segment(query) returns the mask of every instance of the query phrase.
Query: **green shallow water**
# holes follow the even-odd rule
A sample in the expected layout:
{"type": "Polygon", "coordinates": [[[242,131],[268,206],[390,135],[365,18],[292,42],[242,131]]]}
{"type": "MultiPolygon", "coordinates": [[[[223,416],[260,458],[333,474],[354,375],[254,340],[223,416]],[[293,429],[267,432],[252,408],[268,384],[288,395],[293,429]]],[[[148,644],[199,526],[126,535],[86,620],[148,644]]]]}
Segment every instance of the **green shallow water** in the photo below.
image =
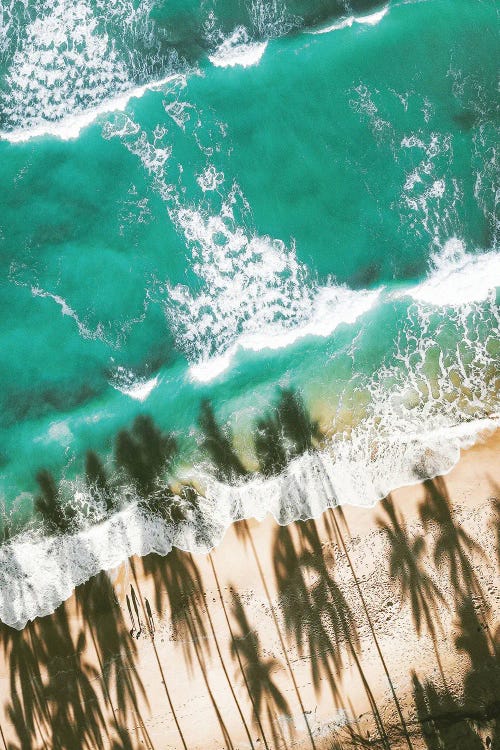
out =
{"type": "Polygon", "coordinates": [[[383,425],[383,431],[439,429],[497,413],[498,331],[494,152],[498,131],[496,85],[497,13],[493,3],[431,0],[390,6],[256,3],[251,11],[229,2],[202,9],[196,4],[110,4],[102,15],[99,3],[32,5],[22,17],[14,7],[1,59],[3,79],[0,222],[2,327],[0,331],[1,485],[8,507],[22,491],[34,491],[34,474],[42,465],[67,478],[80,473],[88,447],[110,455],[115,433],[145,411],[177,435],[182,447],[180,463],[199,460],[196,424],[201,398],[211,398],[218,415],[248,442],[253,422],[274,398],[278,386],[295,386],[330,428],[383,425]],[[103,114],[68,141],[56,129],[113,94],[178,72],[182,77],[131,99],[124,109],[103,114]],[[219,45],[232,36],[240,41],[232,56],[251,51],[252,65],[223,65],[219,45]],[[424,300],[396,296],[399,289],[418,290],[428,277],[439,280],[424,300]],[[156,385],[144,402],[130,396],[130,389],[157,377],[156,385]],[[193,365],[212,363],[213,378],[193,378],[193,365]],[[51,57],[59,30],[72,44],[60,42],[59,58],[51,57]],[[59,83],[49,83],[58,60],[64,64],[59,83]],[[322,293],[330,296],[320,315],[313,312],[322,293]],[[26,140],[35,127],[56,131],[26,140]],[[346,27],[315,33],[351,17],[346,27]],[[383,8],[385,16],[360,22],[383,8]],[[30,94],[18,102],[21,83],[30,94]],[[295,340],[286,333],[298,330],[305,334],[295,340]],[[66,45],[77,52],[70,65],[66,45]],[[214,365],[226,354],[226,369],[214,365]]]}

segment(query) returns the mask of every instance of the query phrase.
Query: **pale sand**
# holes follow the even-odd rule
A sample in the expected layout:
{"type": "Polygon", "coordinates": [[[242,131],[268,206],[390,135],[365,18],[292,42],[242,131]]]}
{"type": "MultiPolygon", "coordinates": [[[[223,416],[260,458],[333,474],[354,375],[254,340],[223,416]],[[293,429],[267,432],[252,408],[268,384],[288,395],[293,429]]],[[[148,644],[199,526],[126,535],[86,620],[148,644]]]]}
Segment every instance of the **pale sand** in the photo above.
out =
{"type": "MultiPolygon", "coordinates": [[[[202,594],[191,605],[200,615],[173,628],[167,596],[157,611],[156,597],[174,582],[176,571],[192,563],[188,556],[180,553],[176,567],[169,558],[156,558],[156,574],[145,576],[141,559],[111,574],[121,609],[119,629],[122,646],[137,648],[134,659],[138,677],[122,663],[119,682],[128,677],[133,687],[142,681],[145,697],[137,693],[137,706],[120,707],[113,676],[103,689],[99,663],[107,659],[112,673],[121,660],[114,658],[110,635],[110,653],[97,657],[92,641],[99,642],[94,629],[87,631],[84,659],[97,669],[90,677],[90,688],[98,697],[110,736],[102,729],[102,747],[172,749],[185,747],[189,750],[264,748],[263,728],[268,748],[334,748],[335,737],[344,748],[383,745],[353,744],[353,734],[377,738],[377,728],[355,658],[342,637],[334,651],[340,662],[335,681],[335,697],[324,671],[314,687],[307,638],[301,653],[283,621],[286,608],[277,591],[273,557],[279,526],[269,517],[263,523],[243,522],[231,528],[212,556],[193,555],[202,583],[202,594]],[[244,655],[240,656],[248,679],[267,674],[277,692],[268,712],[266,692],[262,693],[261,728],[253,720],[252,704],[232,647],[227,617],[241,650],[255,645],[255,632],[259,640],[260,671],[254,666],[248,671],[244,655]],[[137,640],[127,634],[131,626],[126,600],[131,583],[138,594],[143,632],[137,640]],[[248,624],[240,627],[234,619],[232,590],[239,594],[248,624]],[[124,730],[122,742],[114,745],[110,705],[124,730]],[[155,630],[153,639],[147,628],[146,598],[151,606],[155,630]]],[[[389,577],[387,536],[376,525],[383,512],[380,504],[372,509],[344,507],[348,531],[341,524],[351,566],[335,532],[331,511],[312,524],[295,524],[283,535],[297,544],[301,534],[318,532],[329,575],[334,576],[350,608],[359,637],[359,662],[390,738],[385,747],[428,748],[424,738],[431,724],[419,722],[413,697],[412,669],[422,683],[431,679],[438,690],[443,690],[443,678],[438,667],[436,649],[450,694],[459,696],[471,662],[466,650],[457,651],[455,639],[464,635],[457,609],[457,595],[450,582],[445,560],[438,574],[428,550],[425,560],[430,577],[441,589],[445,601],[432,608],[430,618],[437,632],[434,643],[424,625],[418,638],[408,602],[400,603],[399,580],[389,577]],[[367,610],[411,738],[410,743],[403,737],[402,725],[371,630],[367,610]],[[358,576],[359,590],[352,572],[358,576]]],[[[498,634],[500,587],[498,572],[498,502],[500,498],[500,431],[462,454],[459,464],[443,479],[459,524],[485,551],[468,553],[486,601],[474,596],[481,645],[476,650],[484,660],[498,634]]],[[[55,695],[46,691],[46,717],[42,711],[28,740],[22,745],[7,717],[7,704],[12,700],[9,664],[0,652],[0,724],[8,748],[96,748],[101,746],[95,738],[81,743],[61,736],[55,745],[49,724],[57,724],[57,706],[67,699],[70,672],[75,674],[75,660],[47,641],[47,628],[39,636],[46,643],[48,668],[42,665],[41,680],[58,685],[55,695]]],[[[392,498],[411,535],[423,531],[417,508],[426,495],[423,484],[394,491],[392,498]]],[[[447,731],[452,733],[446,750],[475,750],[464,723],[458,723],[456,709],[451,710],[447,731]]],[[[496,709],[478,694],[476,710],[483,711],[485,701],[491,714],[478,731],[483,741],[492,731],[496,709]]],[[[83,622],[73,599],[65,606],[74,640],[83,622]]],[[[300,611],[295,582],[286,593],[292,609],[304,623],[307,612],[300,611]]],[[[316,587],[319,578],[311,566],[305,573],[306,585],[316,587]]],[[[111,618],[107,606],[93,618],[104,627],[111,618]]],[[[425,536],[428,548],[432,550],[439,527],[432,528],[425,536]]],[[[96,715],[96,706],[91,700],[87,715],[96,715]]],[[[324,662],[324,655],[315,647],[317,659],[324,662]]],[[[322,557],[313,554],[313,566],[322,557]]],[[[327,634],[335,636],[327,622],[327,634]]]]}

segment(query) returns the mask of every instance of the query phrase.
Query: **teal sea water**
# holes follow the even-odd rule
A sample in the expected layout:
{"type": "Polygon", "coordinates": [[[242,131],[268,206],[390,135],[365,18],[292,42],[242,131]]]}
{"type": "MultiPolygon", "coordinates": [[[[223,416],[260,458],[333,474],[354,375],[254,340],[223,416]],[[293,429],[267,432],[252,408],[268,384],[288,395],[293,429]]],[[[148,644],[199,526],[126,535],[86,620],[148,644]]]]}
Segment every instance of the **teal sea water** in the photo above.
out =
{"type": "Polygon", "coordinates": [[[12,518],[30,522],[0,547],[0,619],[15,626],[54,608],[79,582],[137,552],[210,548],[235,518],[272,512],[282,523],[317,514],[334,502],[370,505],[393,488],[452,468],[460,449],[499,418],[500,337],[497,189],[498,109],[498,9],[488,0],[438,0],[380,3],[333,0],[164,1],[160,0],[0,0],[0,291],[2,322],[0,333],[0,485],[7,528],[12,518]],[[175,436],[179,450],[171,473],[177,481],[193,481],[202,494],[203,534],[196,518],[179,526],[143,513],[130,487],[111,516],[90,496],[83,480],[86,450],[98,451],[111,475],[116,434],[143,413],[175,436]],[[319,451],[298,457],[279,475],[264,479],[256,469],[255,424],[276,400],[281,389],[295,389],[326,436],[319,451]],[[234,483],[222,480],[207,457],[199,427],[200,405],[208,398],[219,423],[229,429],[249,476],[234,483]],[[32,507],[40,468],[50,470],[79,519],[71,533],[48,536],[32,507]]]}

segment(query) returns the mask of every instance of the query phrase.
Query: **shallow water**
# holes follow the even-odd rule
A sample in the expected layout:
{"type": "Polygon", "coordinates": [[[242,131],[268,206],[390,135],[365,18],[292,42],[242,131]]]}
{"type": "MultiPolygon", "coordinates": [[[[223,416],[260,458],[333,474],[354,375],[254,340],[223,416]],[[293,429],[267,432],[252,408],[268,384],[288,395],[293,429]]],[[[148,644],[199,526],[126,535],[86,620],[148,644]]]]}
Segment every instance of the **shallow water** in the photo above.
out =
{"type": "Polygon", "coordinates": [[[282,522],[320,512],[329,502],[371,504],[393,487],[451,468],[461,447],[498,418],[500,260],[496,208],[498,105],[496,85],[497,13],[494,3],[450,0],[382,4],[328,2],[168,3],[55,1],[0,5],[0,116],[2,307],[0,383],[2,486],[7,516],[31,517],[36,472],[44,466],[53,472],[87,524],[104,516],[92,506],[81,481],[86,449],[97,450],[111,466],[115,434],[144,412],[176,436],[180,449],[174,474],[193,478],[205,497],[209,531],[169,529],[128,506],[127,534],[114,536],[120,513],[91,538],[46,539],[36,517],[22,534],[1,550],[0,618],[16,625],[61,601],[75,583],[137,551],[168,551],[170,543],[206,549],[235,517],[273,512],[282,522]],[[218,482],[205,456],[197,422],[202,399],[210,398],[219,422],[230,425],[247,468],[255,468],[254,425],[275,400],[279,388],[296,388],[328,437],[319,456],[301,457],[281,479],[252,479],[235,488],[218,482]],[[102,533],[115,544],[112,555],[102,555],[102,533]],[[47,568],[47,546],[58,550],[47,568]],[[328,475],[328,483],[317,487],[318,472],[328,475]]]}

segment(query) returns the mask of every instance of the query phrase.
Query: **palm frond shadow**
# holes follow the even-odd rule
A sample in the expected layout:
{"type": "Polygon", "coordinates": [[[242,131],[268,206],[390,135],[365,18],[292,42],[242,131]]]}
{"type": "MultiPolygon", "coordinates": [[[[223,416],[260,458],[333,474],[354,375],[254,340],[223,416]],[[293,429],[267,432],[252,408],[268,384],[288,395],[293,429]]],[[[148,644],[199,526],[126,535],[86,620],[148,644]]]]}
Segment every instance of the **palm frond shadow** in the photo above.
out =
{"type": "Polygon", "coordinates": [[[144,574],[154,582],[155,608],[161,613],[168,604],[169,616],[173,631],[173,637],[182,646],[185,663],[192,669],[197,649],[206,650],[209,655],[210,648],[203,608],[203,585],[200,573],[192,556],[173,547],[166,558],[153,553],[141,559],[144,574]]]}
{"type": "Polygon", "coordinates": [[[388,748],[389,742],[377,703],[359,659],[360,645],[356,621],[345,597],[326,562],[316,523],[312,520],[280,528],[276,532],[273,556],[276,580],[281,599],[286,630],[293,636],[300,656],[306,653],[310,663],[312,679],[315,690],[319,693],[322,687],[322,679],[326,679],[334,698],[338,701],[342,701],[341,687],[342,675],[350,660],[354,662],[372,711],[382,746],[388,748]]]}
{"type": "Polygon", "coordinates": [[[44,745],[41,727],[45,728],[50,719],[42,675],[42,663],[39,659],[37,651],[38,643],[38,632],[34,623],[28,623],[23,631],[19,631],[4,625],[0,625],[0,634],[4,656],[9,668],[10,705],[7,706],[7,713],[18,737],[21,748],[30,747],[42,739],[44,745]]]}
{"type": "MultiPolygon", "coordinates": [[[[299,656],[303,657],[307,646],[307,655],[311,661],[311,672],[315,691],[320,692],[322,676],[325,676],[335,697],[339,697],[337,678],[340,672],[342,663],[342,652],[336,648],[323,619],[323,613],[319,596],[319,590],[313,591],[307,576],[313,572],[311,550],[307,546],[297,550],[291,526],[284,526],[277,529],[273,550],[274,567],[277,586],[280,596],[285,628],[293,637],[299,656]]],[[[340,633],[336,632],[334,639],[340,640],[340,633]]]]}
{"type": "Polygon", "coordinates": [[[169,470],[177,451],[177,443],[171,434],[162,432],[149,415],[139,415],[135,419],[130,430],[124,429],[118,433],[115,443],[115,456],[117,465],[122,468],[131,479],[135,486],[140,497],[145,500],[159,488],[160,477],[169,470]]]}
{"type": "Polygon", "coordinates": [[[362,587],[346,544],[345,535],[351,536],[348,523],[344,512],[341,506],[332,507],[323,517],[324,527],[328,537],[344,555],[351,573],[373,641],[386,677],[400,723],[402,736],[409,750],[414,750],[407,721],[404,716],[403,710],[385,657],[380,644],[362,587]]]}
{"type": "Polygon", "coordinates": [[[142,561],[144,573],[152,578],[154,582],[156,607],[160,612],[168,602],[174,638],[182,646],[185,663],[192,672],[195,662],[200,670],[226,746],[232,748],[233,744],[225,722],[219,709],[209,681],[206,660],[210,655],[210,643],[206,628],[206,619],[210,622],[208,611],[203,600],[203,586],[200,574],[192,556],[173,548],[166,558],[154,554],[146,556],[142,561]]]}
{"type": "Polygon", "coordinates": [[[485,624],[479,617],[472,596],[466,596],[457,608],[457,617],[458,633],[455,638],[455,645],[458,652],[466,654],[469,660],[470,666],[463,680],[463,701],[468,711],[477,712],[476,724],[480,727],[493,721],[493,727],[497,742],[500,738],[500,667],[498,639],[492,643],[485,624]]]}
{"type": "MultiPolygon", "coordinates": [[[[10,700],[6,711],[22,749],[43,747],[49,750],[97,750],[109,746],[111,729],[121,736],[122,746],[133,748],[132,739],[124,745],[127,732],[122,725],[132,715],[139,724],[144,736],[146,732],[140,713],[140,703],[147,705],[147,698],[136,668],[136,645],[131,643],[121,610],[116,601],[110,581],[104,572],[75,590],[75,600],[81,625],[71,617],[67,605],[63,604],[51,615],[36,619],[20,631],[4,626],[0,626],[0,637],[10,676],[10,700]],[[99,668],[95,667],[89,656],[92,649],[96,652],[99,668]]],[[[153,748],[150,740],[146,746],[153,748]]]]}
{"type": "Polygon", "coordinates": [[[202,447],[212,461],[215,473],[220,480],[230,482],[243,478],[248,472],[234,449],[231,432],[228,427],[224,428],[220,426],[216,419],[212,405],[209,400],[202,400],[198,421],[198,425],[202,435],[202,447]]]}
{"type": "Polygon", "coordinates": [[[260,470],[263,475],[269,476],[281,473],[286,467],[287,463],[294,458],[313,449],[315,445],[321,438],[318,423],[312,420],[300,395],[292,389],[281,389],[273,408],[262,419],[257,420],[254,432],[254,444],[260,470]]]}
{"type": "Polygon", "coordinates": [[[73,635],[70,628],[68,614],[65,606],[61,605],[55,613],[31,623],[21,632],[3,626],[1,632],[4,652],[9,664],[11,683],[11,699],[7,710],[22,747],[28,744],[61,750],[71,747],[80,750],[98,749],[104,747],[104,735],[106,731],[106,718],[101,707],[99,693],[94,689],[99,680],[99,674],[85,657],[86,639],[82,630],[73,635]]]}
{"type": "Polygon", "coordinates": [[[75,516],[74,512],[71,507],[64,503],[61,497],[59,488],[54,477],[51,472],[45,469],[41,469],[36,476],[36,480],[39,486],[39,493],[35,498],[34,506],[36,511],[42,519],[42,523],[47,533],[52,534],[60,534],[71,530],[74,524],[75,516]]]}
{"type": "Polygon", "coordinates": [[[253,711],[253,720],[256,726],[261,726],[266,716],[273,739],[273,743],[276,748],[282,747],[285,741],[280,726],[280,718],[287,719],[290,715],[289,705],[273,678],[273,672],[281,668],[280,663],[272,657],[266,658],[262,656],[259,638],[255,630],[251,626],[241,599],[237,593],[233,591],[231,616],[234,622],[233,630],[234,636],[231,645],[231,651],[234,658],[242,668],[246,685],[250,694],[253,711]]]}
{"type": "Polygon", "coordinates": [[[424,481],[425,496],[419,507],[419,512],[425,531],[429,530],[434,525],[437,529],[437,538],[434,545],[433,556],[436,567],[447,566],[448,579],[458,599],[465,595],[474,593],[484,601],[482,589],[470,559],[470,555],[484,556],[484,552],[478,543],[474,541],[456,519],[451,503],[444,479],[440,477],[424,481]]]}
{"type": "Polygon", "coordinates": [[[108,480],[103,462],[99,455],[93,449],[86,452],[85,463],[85,481],[93,500],[104,504],[108,513],[112,512],[116,508],[117,498],[108,480]]]}
{"type": "Polygon", "coordinates": [[[455,639],[457,650],[467,653],[470,661],[470,668],[465,674],[461,693],[453,692],[446,687],[436,687],[430,679],[423,681],[412,671],[413,695],[419,726],[427,749],[432,750],[438,747],[444,750],[482,750],[485,746],[481,735],[486,733],[486,748],[495,748],[500,738],[500,668],[497,651],[492,649],[477,615],[471,597],[464,599],[458,608],[458,626],[459,632],[455,639]]]}
{"type": "Polygon", "coordinates": [[[117,713],[126,720],[130,711],[136,715],[139,711],[139,699],[149,705],[144,687],[136,669],[137,649],[135,643],[129,636],[129,632],[109,578],[106,572],[102,572],[75,590],[75,598],[77,609],[81,617],[83,630],[91,638],[98,660],[101,672],[105,699],[116,718],[117,713]]]}
{"type": "Polygon", "coordinates": [[[425,562],[426,546],[424,536],[419,533],[411,534],[407,527],[406,522],[395,506],[392,498],[389,496],[380,503],[384,515],[376,517],[378,525],[386,537],[389,546],[388,559],[390,577],[399,584],[401,604],[409,603],[413,621],[417,635],[420,636],[425,628],[432,640],[437,662],[444,684],[446,684],[438,646],[438,635],[442,631],[440,607],[447,607],[443,594],[431,577],[425,562]]]}

